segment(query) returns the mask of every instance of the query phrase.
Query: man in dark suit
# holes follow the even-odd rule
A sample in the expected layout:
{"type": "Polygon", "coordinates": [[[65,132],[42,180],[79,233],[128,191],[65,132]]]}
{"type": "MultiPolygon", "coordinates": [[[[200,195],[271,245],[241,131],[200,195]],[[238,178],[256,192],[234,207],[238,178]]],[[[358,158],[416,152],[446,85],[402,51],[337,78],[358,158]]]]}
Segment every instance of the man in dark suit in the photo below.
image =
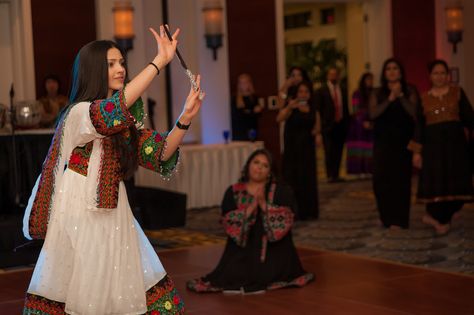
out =
{"type": "Polygon", "coordinates": [[[334,182],[341,181],[339,174],[339,170],[341,162],[344,143],[346,139],[349,121],[349,114],[347,98],[347,90],[340,85],[340,77],[339,70],[332,66],[328,71],[326,84],[317,91],[317,107],[320,114],[321,122],[321,131],[325,153],[325,160],[326,172],[329,182],[334,182]]]}

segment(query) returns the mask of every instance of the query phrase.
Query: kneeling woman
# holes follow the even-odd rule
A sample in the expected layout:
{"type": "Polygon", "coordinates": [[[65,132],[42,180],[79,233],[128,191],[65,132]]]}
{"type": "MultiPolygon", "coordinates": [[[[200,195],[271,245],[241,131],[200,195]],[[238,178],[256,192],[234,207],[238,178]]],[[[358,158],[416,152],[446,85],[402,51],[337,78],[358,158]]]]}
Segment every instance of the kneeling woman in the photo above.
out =
{"type": "Polygon", "coordinates": [[[267,151],[262,149],[254,152],[247,161],[242,172],[242,177],[238,182],[227,189],[222,204],[222,220],[225,231],[228,236],[227,244],[221,259],[214,271],[204,277],[187,282],[188,289],[199,292],[239,291],[243,293],[248,293],[291,286],[301,287],[314,279],[314,275],[303,270],[292,240],[291,229],[293,223],[295,202],[291,190],[287,187],[276,184],[271,173],[271,154],[267,151]]]}

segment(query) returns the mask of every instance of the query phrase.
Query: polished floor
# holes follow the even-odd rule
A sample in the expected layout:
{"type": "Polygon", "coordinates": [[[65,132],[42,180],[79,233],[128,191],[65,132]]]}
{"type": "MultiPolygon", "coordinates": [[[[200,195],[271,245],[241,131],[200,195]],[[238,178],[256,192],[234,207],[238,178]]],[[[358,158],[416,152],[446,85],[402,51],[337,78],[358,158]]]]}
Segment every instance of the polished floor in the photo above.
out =
{"type": "MultiPolygon", "coordinates": [[[[216,315],[227,314],[269,314],[273,315],[296,314],[474,314],[474,277],[468,275],[456,274],[339,253],[300,248],[299,253],[304,266],[307,270],[316,274],[316,281],[301,289],[284,289],[257,295],[250,295],[196,294],[185,290],[185,281],[209,272],[216,263],[222,253],[223,245],[207,245],[159,252],[159,255],[165,267],[174,280],[186,304],[188,314],[216,315]]],[[[17,270],[0,272],[0,315],[21,314],[23,297],[31,275],[31,270],[17,270]]]]}

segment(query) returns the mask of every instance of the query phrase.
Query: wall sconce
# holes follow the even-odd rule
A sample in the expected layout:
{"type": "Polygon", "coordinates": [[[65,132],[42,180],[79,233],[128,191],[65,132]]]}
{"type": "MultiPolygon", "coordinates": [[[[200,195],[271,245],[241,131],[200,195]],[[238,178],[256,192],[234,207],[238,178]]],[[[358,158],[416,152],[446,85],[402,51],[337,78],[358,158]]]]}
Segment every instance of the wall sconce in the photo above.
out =
{"type": "Polygon", "coordinates": [[[133,48],[134,31],[133,26],[133,13],[134,9],[130,1],[125,0],[121,1],[115,1],[113,9],[114,23],[114,37],[118,46],[120,47],[125,54],[133,48]]]}
{"type": "Polygon", "coordinates": [[[217,61],[217,48],[222,47],[223,27],[223,9],[218,2],[217,3],[209,4],[203,8],[204,20],[205,26],[205,30],[206,46],[213,50],[213,59],[217,61]]]}
{"type": "Polygon", "coordinates": [[[445,8],[446,16],[446,21],[447,29],[448,41],[453,44],[453,53],[457,53],[457,43],[462,42],[463,26],[463,6],[453,6],[445,8]]]}

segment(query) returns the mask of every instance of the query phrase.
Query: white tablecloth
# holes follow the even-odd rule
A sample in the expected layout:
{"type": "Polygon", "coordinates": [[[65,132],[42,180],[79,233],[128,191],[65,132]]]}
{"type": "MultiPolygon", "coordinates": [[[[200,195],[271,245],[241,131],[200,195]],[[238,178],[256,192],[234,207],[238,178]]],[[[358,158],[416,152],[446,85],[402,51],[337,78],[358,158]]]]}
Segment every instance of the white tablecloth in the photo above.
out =
{"type": "Polygon", "coordinates": [[[157,188],[179,192],[187,194],[187,208],[195,208],[208,207],[220,205],[225,191],[229,185],[233,184],[239,179],[241,170],[248,157],[255,150],[263,147],[263,142],[232,142],[228,144],[200,145],[185,145],[181,146],[181,162],[178,168],[178,173],[173,175],[170,181],[163,180],[158,174],[140,167],[135,176],[135,184],[138,186],[157,188]]]}

